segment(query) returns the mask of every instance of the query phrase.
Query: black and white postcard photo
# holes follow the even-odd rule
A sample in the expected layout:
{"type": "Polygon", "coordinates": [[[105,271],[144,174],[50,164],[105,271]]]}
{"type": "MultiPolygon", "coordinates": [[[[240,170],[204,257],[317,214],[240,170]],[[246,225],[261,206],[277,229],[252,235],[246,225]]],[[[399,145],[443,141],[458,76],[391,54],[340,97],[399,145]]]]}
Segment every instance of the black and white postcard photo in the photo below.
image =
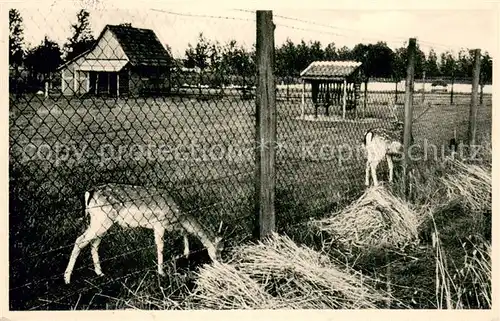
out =
{"type": "Polygon", "coordinates": [[[492,190],[494,61],[497,57],[500,3],[436,4],[423,9],[371,4],[334,8],[314,6],[247,7],[237,2],[223,6],[188,0],[189,5],[171,1],[124,2],[84,1],[50,1],[2,4],[9,26],[5,108],[6,166],[5,196],[6,302],[7,311],[93,311],[254,310],[389,310],[487,310],[489,319],[494,321],[492,268],[493,250],[492,190]]]}

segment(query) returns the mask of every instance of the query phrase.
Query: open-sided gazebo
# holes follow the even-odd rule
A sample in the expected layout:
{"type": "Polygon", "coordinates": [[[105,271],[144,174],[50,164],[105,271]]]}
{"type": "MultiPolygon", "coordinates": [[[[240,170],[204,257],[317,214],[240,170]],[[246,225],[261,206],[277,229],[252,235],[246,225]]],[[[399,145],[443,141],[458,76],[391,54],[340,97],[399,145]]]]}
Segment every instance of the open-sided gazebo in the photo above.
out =
{"type": "Polygon", "coordinates": [[[356,61],[314,61],[304,70],[300,74],[303,83],[301,113],[303,117],[305,113],[305,89],[306,83],[311,84],[312,90],[312,101],[315,108],[315,118],[318,114],[318,107],[323,105],[325,108],[325,114],[329,116],[329,106],[342,106],[342,118],[345,118],[347,110],[355,109],[359,104],[359,93],[363,76],[362,72],[361,63],[356,61]]]}

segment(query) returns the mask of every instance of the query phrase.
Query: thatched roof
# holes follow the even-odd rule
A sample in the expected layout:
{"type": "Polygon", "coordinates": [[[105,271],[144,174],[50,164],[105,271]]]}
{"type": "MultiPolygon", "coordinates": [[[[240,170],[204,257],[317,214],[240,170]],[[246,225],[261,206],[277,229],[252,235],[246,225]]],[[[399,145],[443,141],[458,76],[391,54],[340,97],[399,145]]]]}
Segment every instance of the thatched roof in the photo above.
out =
{"type": "Polygon", "coordinates": [[[348,77],[354,74],[354,73],[361,65],[361,63],[356,61],[314,61],[300,74],[301,78],[305,79],[318,80],[340,80],[348,77]]]}

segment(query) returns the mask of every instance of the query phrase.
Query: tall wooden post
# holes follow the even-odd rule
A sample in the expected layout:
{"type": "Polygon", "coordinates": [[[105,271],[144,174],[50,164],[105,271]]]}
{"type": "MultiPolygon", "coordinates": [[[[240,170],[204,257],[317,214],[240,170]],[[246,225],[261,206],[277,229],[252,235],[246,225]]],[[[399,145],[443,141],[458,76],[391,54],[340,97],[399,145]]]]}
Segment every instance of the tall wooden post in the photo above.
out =
{"type": "Polygon", "coordinates": [[[479,102],[482,107],[483,104],[483,96],[484,82],[484,78],[483,80],[480,76],[481,80],[480,78],[480,102],[479,102]]]}
{"type": "Polygon", "coordinates": [[[256,13],[256,22],[257,26],[256,35],[256,46],[258,77],[256,95],[256,168],[255,182],[256,188],[255,201],[256,227],[254,231],[254,236],[262,240],[271,234],[275,229],[275,211],[274,207],[275,195],[275,154],[276,132],[276,100],[274,66],[274,28],[272,11],[266,11],[258,10],[256,13]]]}
{"type": "Polygon", "coordinates": [[[468,137],[469,145],[471,146],[475,145],[476,139],[476,132],[477,124],[476,120],[477,116],[478,100],[478,92],[480,72],[481,62],[481,54],[480,49],[474,49],[474,60],[473,73],[472,86],[471,101],[469,115],[468,137]]]}
{"type": "Polygon", "coordinates": [[[408,196],[408,168],[410,161],[409,149],[411,142],[412,129],[413,109],[413,100],[414,78],[414,71],[416,44],[416,39],[410,37],[408,47],[408,58],[407,73],[405,93],[405,108],[404,131],[404,135],[403,139],[404,145],[403,172],[403,180],[405,195],[408,196]]]}

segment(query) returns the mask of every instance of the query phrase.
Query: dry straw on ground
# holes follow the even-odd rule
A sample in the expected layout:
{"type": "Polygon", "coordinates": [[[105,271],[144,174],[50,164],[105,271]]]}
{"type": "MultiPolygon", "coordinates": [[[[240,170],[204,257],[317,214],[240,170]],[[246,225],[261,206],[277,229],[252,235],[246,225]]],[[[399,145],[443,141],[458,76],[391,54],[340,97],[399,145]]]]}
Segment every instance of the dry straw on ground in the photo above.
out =
{"type": "Polygon", "coordinates": [[[466,207],[473,212],[482,212],[491,210],[491,190],[492,192],[491,170],[488,166],[471,164],[465,163],[459,160],[449,160],[449,172],[440,179],[445,188],[448,199],[453,200],[451,199],[461,198],[466,207]]]}
{"type": "Polygon", "coordinates": [[[227,264],[218,264],[203,267],[196,282],[197,286],[193,298],[198,304],[200,308],[223,309],[228,308],[237,309],[341,309],[376,308],[378,303],[382,302],[386,296],[369,285],[363,277],[355,271],[344,266],[338,262],[332,262],[328,257],[309,248],[295,244],[290,238],[274,234],[264,242],[235,248],[233,252],[233,261],[227,264]]]}
{"type": "Polygon", "coordinates": [[[376,187],[371,187],[356,201],[342,210],[324,219],[311,221],[310,224],[315,228],[330,235],[333,241],[340,243],[349,248],[354,247],[362,249],[371,249],[385,247],[390,247],[401,248],[418,242],[418,228],[422,220],[420,216],[412,208],[412,206],[394,195],[381,185],[376,187]]]}
{"type": "Polygon", "coordinates": [[[264,286],[260,284],[245,273],[237,269],[233,265],[221,263],[215,263],[211,265],[206,265],[200,270],[198,278],[196,282],[196,290],[190,299],[194,302],[193,306],[204,309],[270,309],[287,308],[286,304],[277,300],[264,290],[264,286]]]}

